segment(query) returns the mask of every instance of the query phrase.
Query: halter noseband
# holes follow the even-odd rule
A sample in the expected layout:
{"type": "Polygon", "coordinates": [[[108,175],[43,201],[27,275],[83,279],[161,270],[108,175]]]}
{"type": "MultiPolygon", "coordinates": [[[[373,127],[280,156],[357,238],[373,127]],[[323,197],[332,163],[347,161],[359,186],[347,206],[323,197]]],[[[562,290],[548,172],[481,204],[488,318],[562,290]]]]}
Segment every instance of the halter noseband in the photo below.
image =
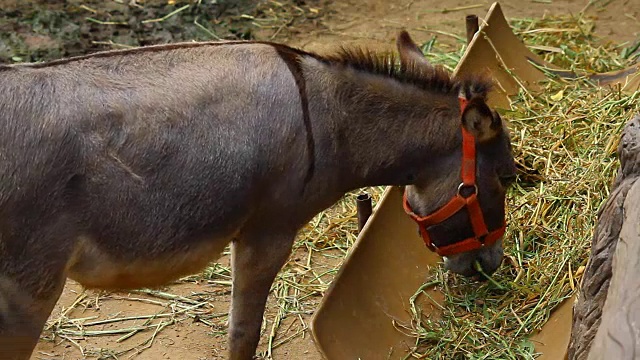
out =
{"type": "MultiPolygon", "coordinates": [[[[457,194],[446,204],[432,214],[421,217],[414,213],[408,201],[406,189],[403,196],[403,205],[406,213],[418,224],[420,233],[427,247],[441,256],[448,256],[481,248],[486,245],[491,245],[503,236],[506,228],[506,223],[497,229],[489,232],[484,221],[483,214],[477,197],[478,189],[476,182],[476,149],[474,136],[462,126],[462,162],[461,173],[462,181],[458,187],[457,194]],[[474,236],[446,246],[438,247],[432,243],[427,227],[443,222],[464,208],[466,205],[473,230],[474,236]],[[473,193],[468,196],[463,196],[461,191],[465,188],[473,188],[473,193]]],[[[461,96],[459,100],[462,115],[467,105],[467,99],[461,96]]]]}

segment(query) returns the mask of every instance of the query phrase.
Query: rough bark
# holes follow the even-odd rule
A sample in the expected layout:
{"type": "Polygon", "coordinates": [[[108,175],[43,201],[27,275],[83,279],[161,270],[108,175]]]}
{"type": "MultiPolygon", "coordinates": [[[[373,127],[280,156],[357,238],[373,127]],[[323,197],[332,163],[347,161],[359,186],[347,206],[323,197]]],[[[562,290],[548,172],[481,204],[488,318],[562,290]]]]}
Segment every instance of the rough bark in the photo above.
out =
{"type": "Polygon", "coordinates": [[[640,354],[640,279],[637,275],[640,271],[640,233],[637,221],[640,217],[640,182],[636,181],[629,191],[624,204],[624,215],[622,228],[612,263],[612,276],[606,301],[602,313],[601,323],[598,329],[590,349],[588,359],[593,360],[620,359],[620,360],[637,359],[640,354]]]}
{"type": "Polygon", "coordinates": [[[568,351],[568,360],[622,359],[633,359],[637,350],[640,325],[640,303],[633,302],[640,296],[640,278],[636,274],[640,273],[640,236],[637,225],[640,214],[640,183],[636,184],[640,174],[640,116],[636,116],[625,125],[618,149],[618,155],[620,159],[620,170],[613,184],[609,198],[600,210],[592,242],[591,253],[580,287],[580,293],[574,309],[571,339],[568,351]]]}

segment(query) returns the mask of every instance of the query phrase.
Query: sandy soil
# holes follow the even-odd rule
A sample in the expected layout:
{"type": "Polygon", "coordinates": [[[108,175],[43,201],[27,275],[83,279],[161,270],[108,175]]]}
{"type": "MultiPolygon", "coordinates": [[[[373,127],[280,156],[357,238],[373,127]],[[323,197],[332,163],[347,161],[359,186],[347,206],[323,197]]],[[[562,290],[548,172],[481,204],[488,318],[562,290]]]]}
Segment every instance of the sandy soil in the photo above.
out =
{"type": "MultiPolygon", "coordinates": [[[[475,14],[482,18],[492,3],[484,1],[483,6],[465,10],[454,10],[459,7],[468,6],[469,2],[461,0],[400,0],[396,1],[368,0],[346,0],[330,4],[321,27],[309,29],[288,40],[290,44],[314,50],[319,50],[341,43],[364,43],[371,46],[388,47],[393,45],[397,31],[402,28],[407,28],[420,43],[434,36],[432,29],[464,36],[464,17],[468,14],[475,14]]],[[[211,320],[215,326],[209,326],[193,318],[182,319],[158,333],[152,346],[136,355],[129,353],[118,358],[195,360],[200,359],[224,359],[226,354],[226,339],[224,333],[226,316],[211,320]]],[[[619,42],[636,40],[640,33],[640,0],[614,0],[601,10],[597,4],[589,7],[587,14],[597,16],[597,33],[619,42]]],[[[131,315],[154,314],[164,309],[161,305],[129,299],[133,297],[168,302],[154,297],[140,295],[117,294],[101,297],[99,301],[89,301],[98,294],[88,291],[88,299],[81,303],[86,307],[76,307],[66,316],[71,317],[88,317],[95,316],[101,319],[131,315]]],[[[321,359],[306,328],[311,314],[305,314],[298,317],[290,317],[283,320],[277,339],[290,339],[274,350],[272,359],[321,359]]],[[[501,4],[507,17],[538,17],[548,14],[576,14],[587,5],[588,0],[556,0],[546,3],[523,0],[502,0],[501,4]]],[[[210,283],[191,283],[187,282],[170,287],[171,293],[193,298],[193,293],[204,293],[213,294],[213,300],[203,307],[202,314],[226,314],[229,303],[229,287],[210,283]]],[[[83,359],[78,347],[70,341],[58,338],[53,341],[45,339],[52,334],[50,330],[45,331],[32,359],[83,359]]],[[[154,335],[152,330],[139,333],[127,340],[117,343],[117,339],[123,335],[91,337],[73,337],[78,344],[86,348],[127,349],[154,335]]],[[[55,320],[75,301],[82,288],[70,280],[50,319],[55,320]]],[[[273,317],[277,310],[271,300],[260,350],[265,350],[273,317]]],[[[439,41],[453,41],[449,36],[439,36],[439,41]]],[[[106,324],[98,329],[109,330],[112,325],[106,324]]],[[[221,263],[228,267],[228,259],[222,259],[221,263]]],[[[315,299],[308,304],[317,304],[320,299],[315,299]]],[[[102,358],[110,358],[106,351],[102,358]]],[[[140,324],[145,320],[137,320],[136,324],[140,324]]]]}

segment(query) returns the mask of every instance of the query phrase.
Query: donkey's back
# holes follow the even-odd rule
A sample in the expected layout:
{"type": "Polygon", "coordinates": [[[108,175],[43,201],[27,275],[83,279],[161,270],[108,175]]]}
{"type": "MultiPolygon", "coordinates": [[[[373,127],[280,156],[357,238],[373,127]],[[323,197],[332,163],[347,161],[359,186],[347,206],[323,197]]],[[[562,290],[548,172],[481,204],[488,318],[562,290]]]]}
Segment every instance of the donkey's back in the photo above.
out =
{"type": "Polygon", "coordinates": [[[0,68],[0,348],[16,354],[29,354],[68,276],[88,287],[112,289],[162,285],[180,276],[196,272],[218,256],[228,243],[256,225],[257,214],[269,208],[278,212],[278,193],[301,188],[306,168],[302,159],[307,150],[300,95],[294,75],[277,47],[264,44],[221,44],[161,46],[137,52],[108,53],[41,65],[34,64],[0,68]]]}

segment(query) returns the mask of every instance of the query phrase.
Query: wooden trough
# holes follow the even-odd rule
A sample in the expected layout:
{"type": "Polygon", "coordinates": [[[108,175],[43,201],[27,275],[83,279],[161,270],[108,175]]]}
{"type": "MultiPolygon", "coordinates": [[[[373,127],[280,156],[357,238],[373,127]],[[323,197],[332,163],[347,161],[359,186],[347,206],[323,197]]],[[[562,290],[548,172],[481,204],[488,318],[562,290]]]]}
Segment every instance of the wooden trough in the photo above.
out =
{"type": "MultiPolygon", "coordinates": [[[[400,331],[394,324],[408,324],[411,319],[411,298],[424,283],[431,267],[439,266],[440,258],[426,249],[416,230],[415,225],[402,210],[402,188],[389,186],[364,227],[323,299],[311,322],[313,339],[322,356],[327,359],[402,359],[415,344],[416,339],[400,331]]],[[[594,339],[591,359],[605,359],[603,354],[620,353],[620,357],[607,355],[606,359],[633,359],[623,352],[640,346],[639,314],[632,300],[639,297],[640,286],[624,291],[611,290],[611,301],[603,308],[606,291],[594,292],[596,285],[590,281],[596,278],[602,288],[603,268],[612,269],[611,261],[617,238],[605,223],[615,221],[604,217],[605,225],[599,227],[601,235],[594,236],[594,248],[581,290],[585,294],[578,300],[572,340],[572,318],[575,296],[567,300],[554,311],[544,328],[531,338],[537,353],[543,353],[536,359],[550,360],[567,359],[587,359],[590,342],[594,339]],[[626,319],[634,320],[633,326],[615,334],[629,348],[612,350],[616,341],[611,338],[617,323],[626,319]],[[600,314],[611,314],[595,333],[600,314]]],[[[489,98],[490,105],[500,108],[509,108],[509,96],[516,94],[521,86],[534,92],[546,75],[540,68],[565,78],[588,77],[601,86],[619,85],[623,92],[632,92],[640,89],[640,66],[605,74],[579,75],[548,64],[530,51],[514,34],[507,22],[498,3],[494,3],[479,27],[468,24],[470,42],[466,51],[455,70],[455,74],[465,74],[482,67],[491,74],[498,85],[489,98]]],[[[619,179],[602,216],[618,219],[623,206],[630,206],[627,215],[638,217],[638,205],[624,203],[624,196],[640,199],[640,185],[634,186],[639,169],[632,182],[619,179]],[[618,212],[607,210],[607,206],[616,208],[618,212]]],[[[421,296],[416,301],[423,315],[436,320],[439,315],[439,303],[445,297],[435,289],[426,288],[427,296],[421,296]]],[[[639,266],[631,260],[640,252],[640,241],[636,244],[621,246],[626,262],[612,267],[639,266]]],[[[620,270],[620,276],[614,275],[610,285],[629,283],[632,272],[620,270]]],[[[630,223],[621,233],[631,238],[633,228],[630,223]]],[[[629,151],[629,140],[621,143],[621,151],[629,151]]],[[[633,149],[640,147],[640,138],[636,136],[633,140],[633,149]]],[[[635,122],[634,132],[640,130],[640,117],[635,122]]],[[[617,220],[616,226],[623,227],[617,220]]]]}

